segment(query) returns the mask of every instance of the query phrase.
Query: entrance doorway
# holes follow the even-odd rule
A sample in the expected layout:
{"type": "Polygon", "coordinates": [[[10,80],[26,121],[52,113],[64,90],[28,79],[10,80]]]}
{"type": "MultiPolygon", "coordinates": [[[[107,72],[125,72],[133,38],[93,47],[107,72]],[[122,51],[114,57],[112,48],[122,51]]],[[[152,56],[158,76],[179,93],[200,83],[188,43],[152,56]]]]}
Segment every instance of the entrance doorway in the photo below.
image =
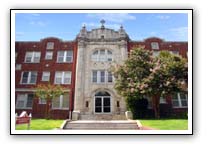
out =
{"type": "Polygon", "coordinates": [[[95,113],[100,113],[98,114],[102,113],[100,114],[105,113],[110,113],[111,111],[111,96],[108,92],[102,91],[98,92],[95,94],[95,113]]]}

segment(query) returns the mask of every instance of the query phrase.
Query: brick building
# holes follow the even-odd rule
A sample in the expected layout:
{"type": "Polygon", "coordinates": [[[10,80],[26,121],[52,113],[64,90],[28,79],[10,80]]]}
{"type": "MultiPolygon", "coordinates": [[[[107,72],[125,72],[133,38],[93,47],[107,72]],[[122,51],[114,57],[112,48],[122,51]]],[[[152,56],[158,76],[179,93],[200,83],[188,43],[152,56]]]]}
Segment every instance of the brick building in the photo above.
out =
{"type": "MultiPolygon", "coordinates": [[[[129,36],[121,26],[118,31],[111,29],[105,28],[103,21],[101,27],[88,31],[84,26],[81,30],[74,41],[63,41],[57,38],[46,38],[36,42],[23,42],[19,41],[15,43],[16,60],[15,67],[15,90],[16,112],[19,113],[24,110],[33,114],[33,117],[38,118],[44,117],[46,107],[51,107],[52,117],[56,118],[91,119],[124,119],[125,115],[126,107],[124,99],[115,92],[114,88],[114,78],[108,70],[109,66],[113,63],[121,64],[127,57],[130,50],[139,46],[145,46],[145,49],[153,51],[154,55],[158,55],[160,50],[167,50],[173,53],[181,56],[187,58],[188,42],[168,42],[161,39],[153,37],[140,41],[132,41],[129,36]],[[65,89],[65,93],[57,98],[53,100],[51,105],[47,100],[40,99],[34,95],[35,87],[39,84],[49,84],[61,84],[65,89]]],[[[170,96],[165,99],[161,98],[160,102],[164,113],[164,108],[173,113],[187,112],[187,93],[177,93],[177,94],[170,96]]],[[[149,109],[152,110],[151,100],[147,98],[149,102],[149,109]]]]}

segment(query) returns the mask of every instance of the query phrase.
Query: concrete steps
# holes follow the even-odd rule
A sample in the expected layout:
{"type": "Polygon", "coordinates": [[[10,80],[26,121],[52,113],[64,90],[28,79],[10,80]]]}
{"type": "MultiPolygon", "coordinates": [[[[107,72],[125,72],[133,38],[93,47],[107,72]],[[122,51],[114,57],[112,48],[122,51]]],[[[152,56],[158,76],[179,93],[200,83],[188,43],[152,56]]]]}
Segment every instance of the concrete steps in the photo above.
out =
{"type": "Polygon", "coordinates": [[[67,121],[63,128],[63,129],[70,130],[139,130],[140,128],[136,121],[130,120],[120,120],[108,121],[104,121],[92,120],[94,121],[86,120],[79,120],[77,121],[67,121]]]}

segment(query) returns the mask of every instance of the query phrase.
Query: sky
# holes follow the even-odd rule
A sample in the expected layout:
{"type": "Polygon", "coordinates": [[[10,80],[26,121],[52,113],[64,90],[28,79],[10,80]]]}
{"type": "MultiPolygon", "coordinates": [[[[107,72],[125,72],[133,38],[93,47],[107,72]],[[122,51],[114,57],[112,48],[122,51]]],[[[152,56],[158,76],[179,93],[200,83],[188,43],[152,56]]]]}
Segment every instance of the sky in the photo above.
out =
{"type": "Polygon", "coordinates": [[[67,41],[74,40],[79,32],[83,25],[86,25],[87,30],[100,27],[100,20],[105,19],[105,27],[117,30],[119,30],[121,24],[129,36],[133,40],[143,40],[150,37],[158,37],[167,41],[188,41],[188,17],[187,13],[16,13],[15,18],[15,41],[39,41],[44,38],[49,37],[57,37],[62,40],[67,41]]]}

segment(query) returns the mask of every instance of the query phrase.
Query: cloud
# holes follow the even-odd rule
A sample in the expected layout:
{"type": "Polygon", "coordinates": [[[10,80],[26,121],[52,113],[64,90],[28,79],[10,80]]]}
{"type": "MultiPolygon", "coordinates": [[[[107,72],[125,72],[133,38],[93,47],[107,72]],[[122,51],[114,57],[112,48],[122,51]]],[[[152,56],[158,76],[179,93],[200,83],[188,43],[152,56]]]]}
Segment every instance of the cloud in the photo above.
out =
{"type": "Polygon", "coordinates": [[[30,25],[41,26],[42,27],[47,25],[47,22],[41,21],[30,21],[29,23],[30,25]]]}
{"type": "MultiPolygon", "coordinates": [[[[83,25],[87,26],[85,27],[96,28],[100,28],[101,26],[101,24],[99,23],[95,23],[91,22],[89,23],[83,22],[82,26],[83,25]]],[[[108,24],[106,25],[105,23],[105,26],[106,28],[119,29],[121,25],[119,24],[115,24],[117,23],[113,24],[108,24]]]]}
{"type": "Polygon", "coordinates": [[[171,28],[169,31],[173,34],[175,34],[173,35],[179,38],[188,38],[188,27],[179,27],[175,28],[171,28]]]}
{"type": "Polygon", "coordinates": [[[16,32],[15,35],[18,36],[24,36],[26,34],[23,32],[16,32]]]}
{"type": "Polygon", "coordinates": [[[170,19],[170,16],[168,15],[157,15],[156,18],[161,20],[165,20],[170,19]]]}
{"type": "Polygon", "coordinates": [[[113,22],[120,23],[121,23],[128,20],[135,20],[136,18],[136,17],[130,14],[126,13],[101,13],[97,14],[87,14],[87,17],[92,18],[101,19],[105,19],[103,20],[113,22]]]}

